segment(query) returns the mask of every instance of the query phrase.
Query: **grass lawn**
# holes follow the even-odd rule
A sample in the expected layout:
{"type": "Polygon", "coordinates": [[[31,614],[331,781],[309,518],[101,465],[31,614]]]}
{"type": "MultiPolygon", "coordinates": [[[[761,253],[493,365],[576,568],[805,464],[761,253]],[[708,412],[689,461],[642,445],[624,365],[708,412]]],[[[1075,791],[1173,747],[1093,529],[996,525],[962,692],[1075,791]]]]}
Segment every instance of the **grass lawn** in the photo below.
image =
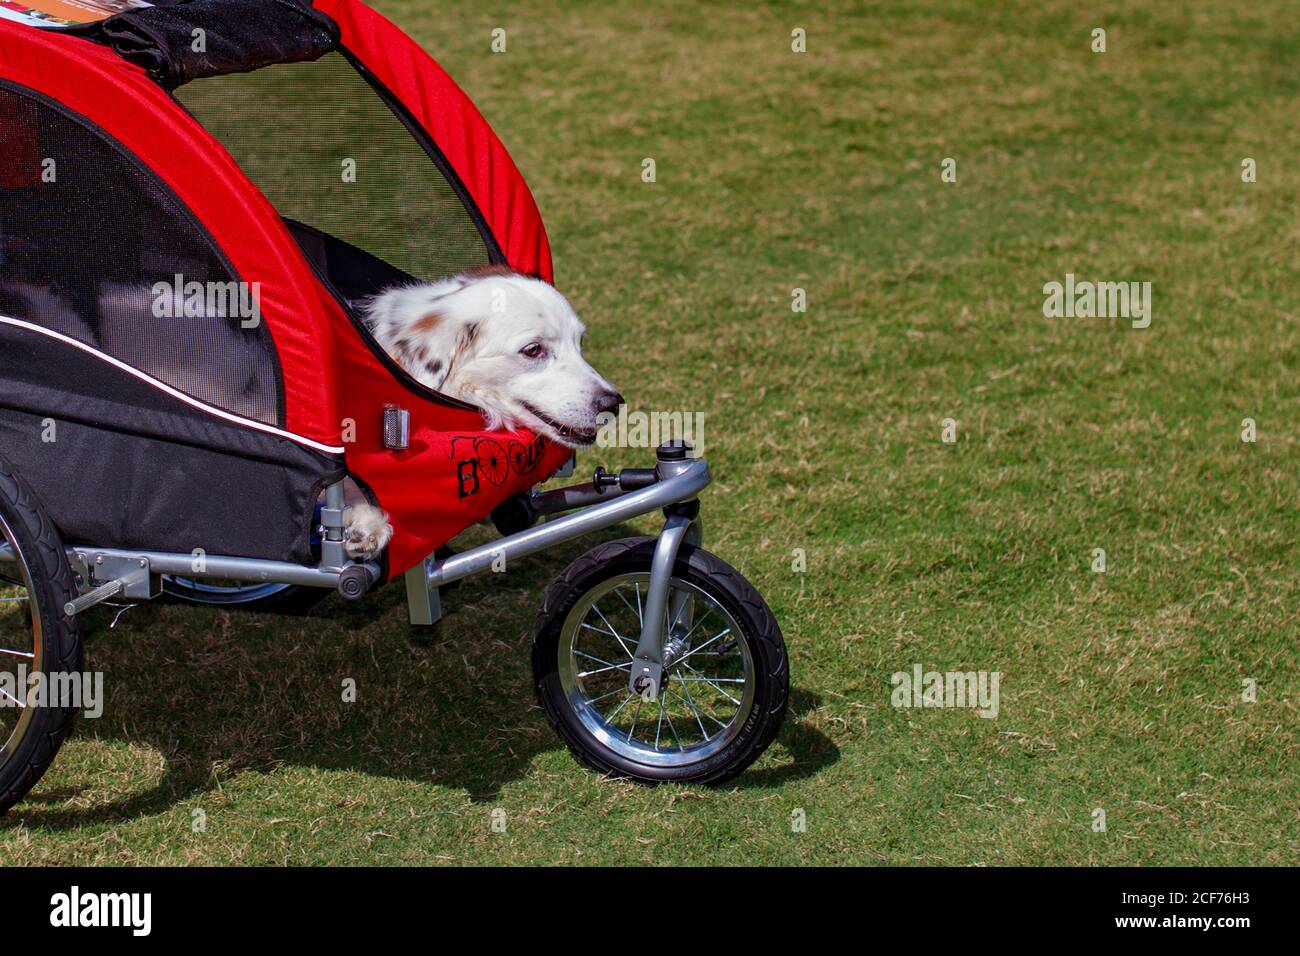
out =
{"type": "MultiPolygon", "coordinates": [[[[725,789],[640,788],[584,771],[554,737],[532,697],[529,652],[533,616],[545,585],[592,540],[467,583],[447,599],[453,613],[427,641],[412,643],[401,586],[297,620],[152,606],[95,617],[87,664],[106,673],[106,714],[84,722],[36,789],[0,822],[0,845],[9,864],[1293,864],[1300,860],[1300,558],[1298,259],[1300,46],[1289,3],[1109,2],[1090,12],[1071,2],[687,3],[499,2],[487,13],[473,6],[378,0],[472,95],[528,177],[548,222],[559,282],[591,326],[588,354],[638,409],[702,411],[715,485],[704,495],[705,544],[750,577],[777,613],[790,649],[794,694],[785,730],[766,756],[725,789]],[[1043,285],[1066,277],[1152,283],[1151,327],[1120,320],[1044,317],[1043,285]],[[891,706],[891,674],[924,670],[1002,672],[999,714],[891,706]],[[507,29],[508,53],[492,54],[490,30],[507,29]],[[1107,29],[1107,52],[1090,51],[1092,28],[1107,29]],[[342,703],[343,679],[356,679],[360,700],[342,703]],[[790,51],[794,28],[807,30],[807,53],[790,51]],[[657,182],[641,181],[642,159],[654,158],[657,182]],[[1241,181],[1246,157],[1257,161],[1257,183],[1241,181]],[[807,312],[792,311],[793,289],[806,290],[807,312]],[[956,160],[957,182],[940,181],[947,157],[956,160]]],[[[604,453],[606,466],[645,464],[646,451],[604,453]]],[[[654,531],[648,518],[605,537],[654,531]]]]}

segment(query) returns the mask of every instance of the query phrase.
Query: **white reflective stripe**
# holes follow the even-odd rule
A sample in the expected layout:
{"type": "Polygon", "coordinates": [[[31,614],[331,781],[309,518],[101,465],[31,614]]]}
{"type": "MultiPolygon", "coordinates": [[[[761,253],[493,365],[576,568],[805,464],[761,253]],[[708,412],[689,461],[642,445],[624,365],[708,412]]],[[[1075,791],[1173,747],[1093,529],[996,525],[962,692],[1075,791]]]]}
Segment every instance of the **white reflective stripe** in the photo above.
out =
{"type": "Polygon", "coordinates": [[[277,436],[325,453],[342,454],[346,449],[342,446],[327,445],[273,426],[237,415],[203,402],[123,362],[80,341],[39,325],[0,315],[0,323],[36,332],[77,348],[130,374],[149,385],[205,413],[245,427],[277,436]]]}

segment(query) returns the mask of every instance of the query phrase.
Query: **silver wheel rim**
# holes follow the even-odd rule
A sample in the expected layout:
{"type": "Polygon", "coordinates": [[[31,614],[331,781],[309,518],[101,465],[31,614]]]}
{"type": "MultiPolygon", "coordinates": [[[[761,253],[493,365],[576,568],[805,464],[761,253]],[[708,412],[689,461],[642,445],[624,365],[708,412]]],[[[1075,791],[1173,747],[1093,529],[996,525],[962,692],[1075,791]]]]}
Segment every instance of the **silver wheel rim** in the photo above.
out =
{"type": "Polygon", "coordinates": [[[199,603],[230,605],[249,603],[271,597],[288,589],[291,585],[270,583],[262,584],[223,584],[197,580],[175,576],[166,576],[178,589],[173,592],[199,603]]]}
{"type": "Polygon", "coordinates": [[[0,671],[6,672],[8,677],[0,692],[0,767],[8,762],[25,737],[31,722],[32,710],[26,704],[26,682],[17,679],[24,667],[27,677],[43,669],[43,644],[39,610],[34,601],[35,592],[29,567],[17,545],[16,539],[4,516],[0,514],[0,544],[7,546],[0,550],[4,556],[0,563],[0,671]]]}
{"type": "Polygon", "coordinates": [[[642,572],[615,576],[585,593],[566,618],[558,642],[558,670],[567,705],[590,734],[604,746],[631,762],[668,769],[696,763],[715,755],[737,737],[752,710],[755,690],[755,669],[751,651],[735,618],[709,594],[687,581],[671,578],[664,633],[671,651],[666,661],[665,679],[658,698],[648,701],[627,689],[631,661],[639,636],[649,574],[642,572]]]}

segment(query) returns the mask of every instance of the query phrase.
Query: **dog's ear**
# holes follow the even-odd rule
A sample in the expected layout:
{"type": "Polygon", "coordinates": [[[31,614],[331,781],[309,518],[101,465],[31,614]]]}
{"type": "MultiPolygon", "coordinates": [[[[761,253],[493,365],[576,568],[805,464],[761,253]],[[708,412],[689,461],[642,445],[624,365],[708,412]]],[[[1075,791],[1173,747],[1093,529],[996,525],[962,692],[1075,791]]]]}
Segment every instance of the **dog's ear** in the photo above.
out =
{"type": "Polygon", "coordinates": [[[452,350],[452,343],[439,341],[450,333],[449,322],[443,313],[431,309],[411,323],[409,327],[391,343],[391,351],[398,364],[414,375],[428,374],[438,377],[448,366],[449,354],[452,350]]]}
{"type": "Polygon", "coordinates": [[[470,321],[463,326],[457,339],[457,343],[454,355],[458,357],[469,351],[476,342],[480,326],[478,321],[470,321]]]}
{"type": "Polygon", "coordinates": [[[447,365],[447,372],[443,380],[449,379],[454,368],[468,355],[477,340],[480,325],[478,320],[469,320],[462,325],[456,337],[455,344],[451,351],[447,365]]]}

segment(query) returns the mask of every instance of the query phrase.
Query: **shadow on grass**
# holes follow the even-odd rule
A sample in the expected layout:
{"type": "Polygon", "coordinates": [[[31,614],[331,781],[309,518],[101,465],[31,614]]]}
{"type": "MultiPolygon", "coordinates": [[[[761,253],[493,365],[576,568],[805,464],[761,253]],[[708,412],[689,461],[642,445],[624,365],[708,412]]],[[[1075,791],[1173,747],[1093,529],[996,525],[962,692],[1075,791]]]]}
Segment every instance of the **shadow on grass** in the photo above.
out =
{"type": "Polygon", "coordinates": [[[789,707],[776,746],[783,748],[790,759],[779,761],[776,766],[762,766],[750,769],[730,783],[740,789],[775,788],[793,780],[803,779],[839,760],[839,750],[831,740],[815,728],[800,722],[800,718],[817,709],[822,699],[814,692],[794,687],[791,691],[789,707]]]}
{"type": "MultiPolygon", "coordinates": [[[[268,772],[285,765],[411,780],[464,790],[474,802],[495,800],[504,786],[526,777],[537,755],[562,748],[534,698],[530,657],[533,620],[542,592],[569,562],[599,541],[590,538],[524,561],[507,576],[487,574],[468,581],[443,598],[448,617],[431,632],[407,625],[404,590],[398,582],[353,605],[332,598],[307,617],[292,618],[161,605],[133,607],[111,631],[106,614],[96,618],[87,643],[87,668],[105,672],[106,703],[102,718],[82,721],[51,775],[6,816],[8,823],[61,829],[159,813],[246,770],[268,772]],[[113,745],[150,748],[162,757],[163,774],[144,790],[132,789],[136,773],[111,771],[113,745]],[[89,742],[111,745],[82,761],[97,767],[64,766],[89,742]],[[355,685],[355,701],[343,699],[355,685]]],[[[788,760],[744,773],[733,785],[768,788],[815,772],[839,758],[832,742],[797,719],[818,705],[815,695],[795,689],[779,744],[788,760]]],[[[627,536],[632,530],[621,526],[598,536],[601,541],[627,536]]]]}

